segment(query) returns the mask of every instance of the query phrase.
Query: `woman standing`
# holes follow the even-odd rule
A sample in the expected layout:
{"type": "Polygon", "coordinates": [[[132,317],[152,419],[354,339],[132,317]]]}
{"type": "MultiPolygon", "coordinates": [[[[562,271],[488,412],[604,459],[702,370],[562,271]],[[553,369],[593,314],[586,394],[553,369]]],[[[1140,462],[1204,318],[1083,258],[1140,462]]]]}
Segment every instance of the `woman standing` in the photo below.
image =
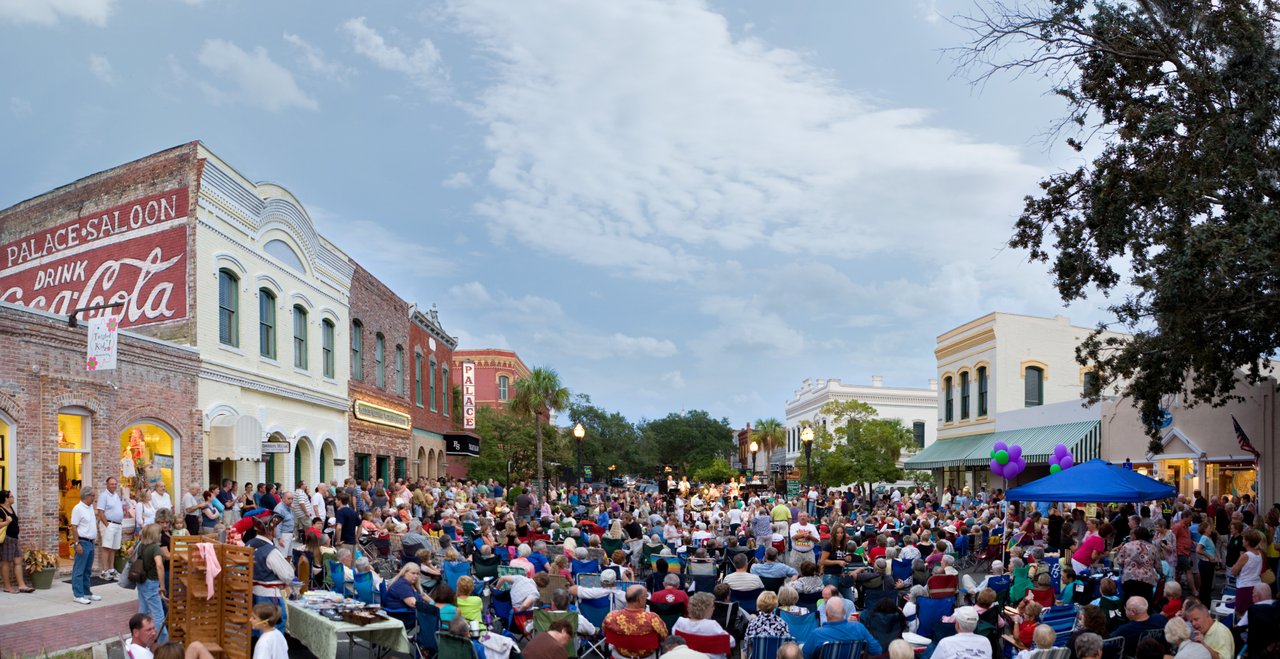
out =
{"type": "Polygon", "coordinates": [[[155,523],[156,509],[151,501],[151,493],[148,489],[144,488],[138,492],[138,499],[135,509],[134,517],[136,521],[136,531],[139,533],[149,525],[155,523]]]}
{"type": "Polygon", "coordinates": [[[1160,550],[1150,542],[1151,531],[1140,525],[1131,532],[1132,539],[1121,546],[1117,554],[1117,564],[1121,567],[1124,580],[1123,591],[1126,597],[1140,596],[1146,599],[1150,610],[1155,610],[1154,603],[1156,588],[1160,578],[1160,567],[1161,559],[1160,550]]]}
{"type": "Polygon", "coordinates": [[[1253,587],[1261,583],[1261,574],[1264,567],[1265,560],[1261,552],[1262,536],[1256,529],[1251,529],[1243,534],[1244,551],[1239,558],[1231,568],[1231,574],[1237,578],[1236,586],[1235,619],[1240,620],[1252,603],[1252,595],[1253,587]]]}
{"type": "Polygon", "coordinates": [[[1198,597],[1206,607],[1211,606],[1212,592],[1219,560],[1217,549],[1218,534],[1213,524],[1204,524],[1196,548],[1199,565],[1199,576],[1198,597]]]}
{"type": "Polygon", "coordinates": [[[1100,534],[1097,519],[1089,518],[1086,522],[1087,531],[1081,540],[1078,548],[1072,556],[1072,567],[1077,574],[1088,571],[1091,567],[1106,552],[1106,541],[1100,534]]]}
{"type": "Polygon", "coordinates": [[[5,541],[0,542],[0,584],[6,593],[31,593],[35,590],[26,584],[19,537],[20,530],[18,517],[13,506],[13,493],[7,490],[0,490],[0,529],[7,529],[5,541]],[[14,572],[17,590],[9,588],[10,580],[9,576],[10,572],[14,572]]]}
{"type": "Polygon", "coordinates": [[[136,588],[140,613],[150,614],[159,632],[157,643],[167,642],[168,634],[165,625],[166,612],[162,600],[165,596],[165,571],[162,552],[160,548],[161,530],[159,525],[154,523],[145,526],[141,534],[135,560],[143,562],[143,579],[137,583],[136,588]]]}

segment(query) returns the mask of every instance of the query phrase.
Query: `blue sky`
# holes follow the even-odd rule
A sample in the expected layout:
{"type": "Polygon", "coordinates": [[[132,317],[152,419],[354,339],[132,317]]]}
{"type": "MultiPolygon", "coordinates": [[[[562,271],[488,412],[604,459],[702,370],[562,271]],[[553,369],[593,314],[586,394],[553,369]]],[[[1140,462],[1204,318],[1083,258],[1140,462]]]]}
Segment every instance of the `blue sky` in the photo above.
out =
{"type": "Polygon", "coordinates": [[[466,0],[368,3],[165,0],[0,0],[0,182],[2,207],[91,173],[197,138],[251,179],[282,183],[300,199],[323,232],[410,302],[439,305],[442,323],[467,348],[514,348],[529,365],[553,365],[569,388],[634,419],[699,407],[739,425],[760,417],[783,416],[785,402],[807,376],[923,387],[934,372],[935,335],[990,311],[1069,315],[1080,325],[1103,319],[1098,300],[1063,308],[1044,267],[1003,246],[1022,201],[1042,176],[1073,164],[1074,153],[1043,138],[1061,109],[1041,80],[997,78],[978,90],[954,73],[954,60],[941,49],[963,44],[966,35],[946,19],[971,6],[959,0],[860,2],[617,0],[466,0]]]}

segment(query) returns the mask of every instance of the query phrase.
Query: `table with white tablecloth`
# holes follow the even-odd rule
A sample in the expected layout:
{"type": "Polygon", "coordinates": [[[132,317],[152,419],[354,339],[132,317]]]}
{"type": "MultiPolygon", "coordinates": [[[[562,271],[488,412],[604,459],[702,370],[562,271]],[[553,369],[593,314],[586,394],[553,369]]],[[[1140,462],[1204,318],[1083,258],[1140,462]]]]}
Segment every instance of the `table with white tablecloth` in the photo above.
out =
{"type": "Polygon", "coordinates": [[[399,620],[391,619],[362,626],[340,621],[331,620],[293,601],[286,601],[287,610],[286,633],[301,643],[320,659],[336,659],[338,640],[341,635],[358,638],[380,648],[408,654],[410,647],[404,624],[399,620]]]}

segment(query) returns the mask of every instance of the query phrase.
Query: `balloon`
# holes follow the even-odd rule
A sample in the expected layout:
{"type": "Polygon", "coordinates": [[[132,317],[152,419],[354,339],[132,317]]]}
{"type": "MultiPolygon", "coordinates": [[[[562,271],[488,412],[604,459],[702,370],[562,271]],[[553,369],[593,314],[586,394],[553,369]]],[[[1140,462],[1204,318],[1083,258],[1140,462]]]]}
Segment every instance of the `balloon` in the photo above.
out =
{"type": "Polygon", "coordinates": [[[1019,457],[1014,461],[1017,466],[1019,472],[1023,471],[1026,467],[1026,463],[1024,458],[1019,457]]]}
{"type": "Polygon", "coordinates": [[[1069,451],[1066,445],[1060,443],[1055,447],[1054,451],[1054,455],[1060,457],[1068,454],[1069,451]]]}
{"type": "Polygon", "coordinates": [[[1062,467],[1057,464],[1052,464],[1049,470],[1050,474],[1056,474],[1062,471],[1062,467]]]}
{"type": "Polygon", "coordinates": [[[990,468],[993,473],[998,476],[1001,475],[1002,467],[993,457],[990,462],[990,468]]]}
{"type": "Polygon", "coordinates": [[[1001,441],[996,441],[994,445],[994,450],[998,451],[1007,450],[1008,448],[1005,442],[1001,441]]]}
{"type": "Polygon", "coordinates": [[[1008,464],[1010,461],[1010,456],[1007,450],[997,450],[995,459],[999,464],[1004,465],[1008,464]]]}
{"type": "Polygon", "coordinates": [[[1075,464],[1071,455],[1067,455],[1060,460],[1059,464],[1063,469],[1067,469],[1071,468],[1075,464]]]}
{"type": "Polygon", "coordinates": [[[1010,458],[1015,460],[1021,457],[1022,451],[1022,447],[1016,444],[1009,446],[1008,451],[1010,458]]]}
{"type": "Polygon", "coordinates": [[[994,448],[989,452],[989,457],[994,460],[996,452],[994,448]]]}
{"type": "Polygon", "coordinates": [[[1049,461],[1049,465],[1058,465],[1061,457],[1055,454],[1050,456],[1049,461]]]}

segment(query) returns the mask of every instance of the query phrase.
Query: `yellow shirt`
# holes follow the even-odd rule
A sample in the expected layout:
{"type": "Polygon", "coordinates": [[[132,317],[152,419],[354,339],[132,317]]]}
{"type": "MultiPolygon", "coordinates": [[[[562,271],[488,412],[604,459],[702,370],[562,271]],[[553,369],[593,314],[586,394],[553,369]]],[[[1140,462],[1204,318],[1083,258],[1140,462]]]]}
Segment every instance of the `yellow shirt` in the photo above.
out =
{"type": "Polygon", "coordinates": [[[1215,622],[1204,636],[1203,644],[1217,654],[1218,659],[1231,659],[1235,657],[1234,646],[1234,640],[1230,631],[1227,627],[1220,622],[1215,622]]]}
{"type": "Polygon", "coordinates": [[[790,508],[785,505],[780,503],[771,510],[771,516],[774,521],[789,521],[791,515],[790,508]]]}

